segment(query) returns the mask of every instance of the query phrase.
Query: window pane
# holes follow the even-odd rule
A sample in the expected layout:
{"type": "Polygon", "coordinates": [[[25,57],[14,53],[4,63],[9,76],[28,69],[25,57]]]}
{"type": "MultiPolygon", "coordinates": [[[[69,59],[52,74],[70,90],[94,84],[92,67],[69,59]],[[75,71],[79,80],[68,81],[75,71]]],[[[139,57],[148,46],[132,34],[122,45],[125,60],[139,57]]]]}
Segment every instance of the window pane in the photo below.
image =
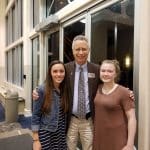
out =
{"type": "Polygon", "coordinates": [[[23,28],[22,30],[23,25],[22,23],[23,17],[22,0],[19,0],[15,1],[15,2],[12,8],[10,8],[6,17],[6,44],[7,46],[18,39],[22,36],[22,34],[23,28]]]}
{"type": "Polygon", "coordinates": [[[51,61],[56,60],[60,59],[59,58],[59,32],[57,32],[50,34],[48,37],[48,65],[49,65],[51,61]]]}
{"type": "Polygon", "coordinates": [[[12,10],[12,42],[16,41],[15,40],[15,24],[16,26],[15,21],[15,7],[13,7],[12,10]]]}
{"type": "Polygon", "coordinates": [[[22,86],[23,84],[23,58],[22,60],[23,56],[22,57],[23,53],[23,47],[24,46],[20,45],[16,47],[11,50],[9,50],[6,54],[7,71],[7,81],[10,82],[11,82],[17,85],[22,86]]]}
{"type": "Polygon", "coordinates": [[[33,26],[34,28],[36,24],[37,25],[39,22],[39,0],[33,0],[33,26]]]}
{"type": "Polygon", "coordinates": [[[67,5],[69,1],[67,0],[46,0],[46,16],[48,16],[55,13],[67,5]]]}
{"type": "Polygon", "coordinates": [[[12,76],[13,80],[11,81],[15,84],[17,84],[17,79],[18,75],[17,77],[18,73],[18,68],[17,55],[17,49],[18,48],[12,50],[12,63],[13,61],[12,66],[13,73],[12,76]]]}
{"type": "Polygon", "coordinates": [[[7,77],[8,82],[12,82],[12,75],[13,77],[12,72],[12,63],[13,65],[12,60],[12,50],[8,52],[7,53],[7,65],[8,63],[7,68],[7,75],[8,79],[7,77]]]}
{"type": "Polygon", "coordinates": [[[18,13],[17,15],[18,19],[17,17],[18,22],[17,20],[18,26],[18,38],[20,38],[23,34],[23,1],[21,0],[16,1],[18,2],[18,8],[16,5],[18,13]]]}
{"type": "Polygon", "coordinates": [[[37,37],[33,39],[32,42],[32,89],[34,89],[38,84],[39,86],[39,79],[40,67],[40,63],[39,48],[39,37],[37,37]]]}
{"type": "Polygon", "coordinates": [[[19,64],[18,68],[19,72],[19,76],[18,74],[19,79],[18,83],[20,83],[17,85],[23,86],[23,73],[24,75],[23,68],[24,67],[23,60],[23,45],[20,45],[18,49],[18,58],[19,64]]]}
{"type": "Polygon", "coordinates": [[[8,36],[9,31],[8,33],[9,30],[8,21],[8,16],[6,16],[6,46],[8,46],[9,41],[8,36]]]}
{"type": "Polygon", "coordinates": [[[9,31],[10,43],[8,44],[11,44],[13,40],[12,29],[13,31],[13,23],[12,18],[13,20],[12,13],[12,9],[10,10],[9,19],[9,31]]]}
{"type": "Polygon", "coordinates": [[[134,38],[133,40],[134,24],[134,5],[133,0],[128,0],[130,1],[123,1],[109,7],[93,14],[92,14],[91,35],[91,50],[92,48],[91,55],[91,61],[97,63],[98,63],[107,58],[110,59],[117,59],[120,63],[122,73],[121,74],[121,78],[120,83],[131,88],[132,90],[133,74],[133,44],[134,38]],[[127,58],[129,63],[127,66],[127,58]]]}

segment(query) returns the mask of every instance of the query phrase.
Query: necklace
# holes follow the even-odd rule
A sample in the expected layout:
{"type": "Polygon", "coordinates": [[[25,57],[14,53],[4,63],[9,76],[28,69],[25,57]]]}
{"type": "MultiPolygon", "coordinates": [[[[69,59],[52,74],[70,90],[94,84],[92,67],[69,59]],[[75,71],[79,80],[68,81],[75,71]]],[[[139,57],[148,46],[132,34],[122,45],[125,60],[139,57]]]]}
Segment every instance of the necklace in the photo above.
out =
{"type": "Polygon", "coordinates": [[[102,93],[106,95],[109,95],[111,93],[117,88],[118,84],[115,84],[110,90],[108,89],[104,89],[102,86],[102,93]]]}

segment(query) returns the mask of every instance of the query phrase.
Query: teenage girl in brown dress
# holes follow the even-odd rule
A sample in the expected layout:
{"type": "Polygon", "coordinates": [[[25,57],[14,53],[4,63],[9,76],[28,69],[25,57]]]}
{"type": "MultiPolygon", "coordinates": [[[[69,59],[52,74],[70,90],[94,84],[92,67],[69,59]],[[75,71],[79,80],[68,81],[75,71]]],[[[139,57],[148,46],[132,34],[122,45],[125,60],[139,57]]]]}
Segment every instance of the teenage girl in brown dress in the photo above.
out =
{"type": "Polygon", "coordinates": [[[133,150],[134,148],[134,141],[136,130],[136,126],[135,107],[134,100],[129,99],[129,90],[126,88],[116,83],[117,80],[120,72],[120,69],[118,61],[114,60],[104,60],[101,65],[100,68],[100,78],[104,84],[100,84],[94,101],[95,105],[95,110],[94,131],[94,138],[93,149],[96,150],[133,150]]]}

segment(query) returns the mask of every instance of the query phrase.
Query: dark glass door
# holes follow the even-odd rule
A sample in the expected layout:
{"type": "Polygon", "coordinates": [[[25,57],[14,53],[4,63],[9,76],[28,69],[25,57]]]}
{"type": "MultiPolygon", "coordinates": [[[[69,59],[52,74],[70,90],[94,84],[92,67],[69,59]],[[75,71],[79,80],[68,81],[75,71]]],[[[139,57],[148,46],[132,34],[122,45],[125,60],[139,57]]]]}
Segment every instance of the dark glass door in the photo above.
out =
{"type": "Polygon", "coordinates": [[[117,59],[119,62],[121,67],[121,71],[120,84],[121,84],[132,89],[133,89],[133,49],[134,37],[133,39],[134,33],[134,17],[133,19],[134,13],[134,4],[132,0],[128,1],[125,1],[117,3],[105,9],[99,11],[93,14],[92,13],[91,19],[92,17],[91,24],[91,61],[96,63],[100,63],[102,60],[107,59],[117,59]]]}
{"type": "Polygon", "coordinates": [[[80,20],[64,28],[64,48],[63,46],[64,54],[64,63],[70,62],[70,61],[74,60],[72,52],[72,42],[74,37],[81,34],[84,35],[85,33],[85,19],[81,19],[83,20],[80,20]]]}

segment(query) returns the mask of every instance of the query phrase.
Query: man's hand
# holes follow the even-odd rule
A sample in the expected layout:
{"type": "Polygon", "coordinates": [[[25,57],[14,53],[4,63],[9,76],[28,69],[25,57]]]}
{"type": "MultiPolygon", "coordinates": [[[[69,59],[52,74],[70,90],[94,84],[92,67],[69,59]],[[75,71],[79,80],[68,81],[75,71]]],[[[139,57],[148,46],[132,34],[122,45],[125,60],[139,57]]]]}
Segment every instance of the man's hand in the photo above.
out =
{"type": "Polygon", "coordinates": [[[133,91],[129,89],[130,93],[129,96],[134,102],[135,100],[135,99],[133,91]]]}
{"type": "Polygon", "coordinates": [[[32,96],[33,100],[37,100],[39,97],[38,93],[35,88],[32,93],[32,96]]]}

